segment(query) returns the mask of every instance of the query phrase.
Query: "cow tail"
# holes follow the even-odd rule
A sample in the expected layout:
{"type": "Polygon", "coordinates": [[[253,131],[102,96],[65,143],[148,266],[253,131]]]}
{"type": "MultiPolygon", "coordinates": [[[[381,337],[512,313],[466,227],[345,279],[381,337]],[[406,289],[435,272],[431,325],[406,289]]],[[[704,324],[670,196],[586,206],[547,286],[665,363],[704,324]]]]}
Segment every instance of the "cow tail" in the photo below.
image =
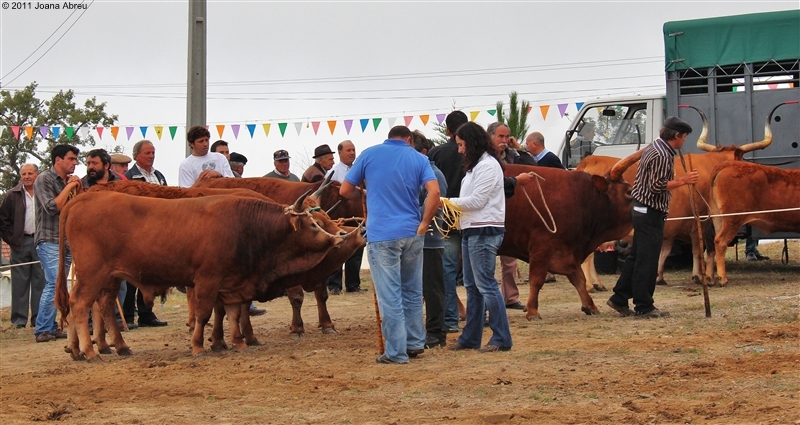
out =
{"type": "Polygon", "coordinates": [[[70,310],[69,305],[69,294],[67,286],[67,277],[65,260],[66,244],[66,237],[65,232],[66,224],[69,208],[69,204],[61,213],[59,219],[59,264],[56,283],[55,305],[61,314],[60,322],[60,326],[63,330],[69,324],[67,319],[70,310]]]}

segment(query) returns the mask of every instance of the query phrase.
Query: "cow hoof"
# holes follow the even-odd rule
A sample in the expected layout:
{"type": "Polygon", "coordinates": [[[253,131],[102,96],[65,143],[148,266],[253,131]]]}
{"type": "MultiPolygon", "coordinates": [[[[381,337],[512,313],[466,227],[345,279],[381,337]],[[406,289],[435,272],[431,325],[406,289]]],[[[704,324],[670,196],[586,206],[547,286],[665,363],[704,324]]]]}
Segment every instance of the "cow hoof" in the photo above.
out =
{"type": "Polygon", "coordinates": [[[598,292],[603,292],[608,291],[606,290],[608,289],[601,285],[593,285],[593,289],[598,292]]]}
{"type": "Polygon", "coordinates": [[[113,354],[113,352],[110,347],[105,347],[105,348],[98,350],[100,354],[113,354]]]}
{"type": "Polygon", "coordinates": [[[529,312],[529,313],[526,314],[526,319],[529,321],[531,321],[535,319],[537,320],[541,320],[542,319],[540,315],[538,314],[533,314],[529,312]]]}
{"type": "Polygon", "coordinates": [[[668,286],[667,282],[663,279],[659,279],[658,281],[657,279],[656,285],[663,286],[668,286]]]}
{"type": "Polygon", "coordinates": [[[698,276],[692,276],[692,282],[693,284],[702,286],[703,282],[703,280],[698,276]]]}
{"type": "Polygon", "coordinates": [[[303,333],[292,333],[292,339],[295,340],[299,340],[303,338],[305,334],[303,333]]]}
{"type": "Polygon", "coordinates": [[[581,307],[581,311],[585,313],[587,315],[594,315],[599,314],[599,310],[595,307],[596,308],[592,309],[588,307],[581,307]]]}
{"type": "Polygon", "coordinates": [[[131,356],[134,354],[130,348],[126,348],[117,351],[117,355],[122,356],[131,356]]]}
{"type": "Polygon", "coordinates": [[[323,334],[330,335],[337,334],[338,332],[333,328],[323,328],[322,331],[323,334]]]}
{"type": "Polygon", "coordinates": [[[222,344],[220,345],[213,345],[211,346],[211,350],[214,352],[221,352],[227,350],[228,348],[226,344],[222,344]]]}
{"type": "Polygon", "coordinates": [[[251,341],[247,341],[246,344],[248,346],[262,346],[263,344],[259,341],[256,339],[255,339],[251,341]]]}
{"type": "Polygon", "coordinates": [[[86,361],[89,363],[98,363],[102,362],[102,358],[101,357],[96,355],[95,357],[89,358],[88,357],[86,361]]]}
{"type": "Polygon", "coordinates": [[[74,352],[70,352],[70,357],[75,361],[84,361],[86,360],[86,356],[82,353],[76,354],[74,352]]]}
{"type": "Polygon", "coordinates": [[[68,354],[71,354],[72,353],[72,349],[68,346],[64,346],[64,352],[68,354]]]}

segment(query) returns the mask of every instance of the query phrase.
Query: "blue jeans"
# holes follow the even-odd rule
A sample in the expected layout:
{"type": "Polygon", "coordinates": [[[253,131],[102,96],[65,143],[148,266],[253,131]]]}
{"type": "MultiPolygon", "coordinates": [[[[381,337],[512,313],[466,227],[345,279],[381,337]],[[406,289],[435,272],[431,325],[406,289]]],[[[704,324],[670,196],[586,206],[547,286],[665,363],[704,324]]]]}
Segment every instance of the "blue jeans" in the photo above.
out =
{"type": "Polygon", "coordinates": [[[423,323],[422,274],[423,258],[422,251],[424,240],[424,234],[412,237],[378,242],[368,243],[368,259],[382,318],[382,330],[385,341],[385,356],[395,362],[404,363],[408,362],[407,350],[425,348],[425,331],[423,323]]]}
{"type": "Polygon", "coordinates": [[[461,234],[455,231],[450,233],[449,237],[443,240],[444,244],[443,262],[445,295],[445,316],[444,325],[446,329],[459,329],[459,316],[457,302],[456,284],[459,268],[459,263],[461,251],[461,234]]]}
{"type": "Polygon", "coordinates": [[[462,254],[464,281],[467,294],[466,317],[466,323],[457,341],[462,345],[469,348],[480,348],[482,339],[484,318],[484,305],[489,314],[489,325],[492,331],[492,335],[488,343],[500,347],[512,347],[512,340],[504,300],[495,277],[497,250],[503,241],[503,234],[499,235],[481,235],[462,238],[462,254]]]}
{"type": "MultiPolygon", "coordinates": [[[[35,247],[43,269],[46,282],[42,294],[39,306],[39,312],[36,321],[36,329],[34,333],[37,336],[45,332],[54,333],[59,329],[56,323],[56,310],[54,302],[55,296],[55,284],[57,279],[59,258],[58,257],[58,251],[59,247],[56,243],[40,241],[35,247]]],[[[72,258],[71,254],[67,248],[65,260],[65,272],[68,275],[72,258]]]]}

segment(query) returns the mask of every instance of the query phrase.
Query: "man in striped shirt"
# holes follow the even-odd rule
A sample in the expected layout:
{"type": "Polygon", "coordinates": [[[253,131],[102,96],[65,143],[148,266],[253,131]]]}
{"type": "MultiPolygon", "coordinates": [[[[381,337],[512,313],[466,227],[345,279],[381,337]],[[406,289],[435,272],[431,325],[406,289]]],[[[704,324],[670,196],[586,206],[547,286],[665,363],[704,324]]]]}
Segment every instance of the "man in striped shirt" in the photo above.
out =
{"type": "Polygon", "coordinates": [[[674,179],[674,158],[676,151],[681,148],[692,129],[688,123],[676,117],[668,117],[660,131],[660,137],[651,144],[644,148],[632,190],[633,204],[631,212],[634,230],[634,238],[631,252],[627,258],[614,289],[614,293],[606,304],[623,316],[633,315],[637,318],[654,318],[670,316],[667,311],[659,310],[654,306],[653,296],[655,289],[658,263],[663,237],[664,222],[667,217],[672,190],[685,185],[698,183],[699,175],[695,169],[678,179],[674,179]],[[633,298],[634,310],[629,310],[628,301],[633,298]]]}

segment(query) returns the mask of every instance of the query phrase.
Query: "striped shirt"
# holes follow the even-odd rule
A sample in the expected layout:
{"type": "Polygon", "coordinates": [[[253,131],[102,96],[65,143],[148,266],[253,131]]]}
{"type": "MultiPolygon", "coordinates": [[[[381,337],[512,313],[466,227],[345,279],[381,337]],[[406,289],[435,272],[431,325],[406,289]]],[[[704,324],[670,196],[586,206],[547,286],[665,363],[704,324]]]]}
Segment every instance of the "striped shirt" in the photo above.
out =
{"type": "Polygon", "coordinates": [[[59,225],[60,211],[55,202],[55,198],[63,191],[66,186],[65,181],[59,177],[53,167],[39,174],[34,183],[34,193],[36,200],[36,220],[34,245],[41,241],[58,244],[59,240],[59,225]]]}
{"type": "Polygon", "coordinates": [[[659,137],[643,150],[632,191],[632,197],[640,203],[668,214],[671,194],[667,189],[667,183],[674,178],[674,158],[676,151],[659,137]]]}

